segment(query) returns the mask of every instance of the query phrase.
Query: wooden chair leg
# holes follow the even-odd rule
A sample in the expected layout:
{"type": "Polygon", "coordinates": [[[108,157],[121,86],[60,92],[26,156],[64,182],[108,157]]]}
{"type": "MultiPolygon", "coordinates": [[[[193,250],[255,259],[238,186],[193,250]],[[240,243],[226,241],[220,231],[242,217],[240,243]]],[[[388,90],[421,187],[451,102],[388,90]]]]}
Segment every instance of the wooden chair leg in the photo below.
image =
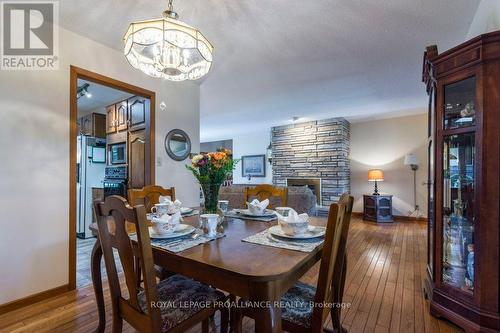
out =
{"type": "Polygon", "coordinates": [[[233,332],[236,333],[241,333],[242,331],[242,325],[243,317],[242,312],[239,308],[235,307],[231,308],[231,314],[232,320],[231,324],[233,332]]]}
{"type": "Polygon", "coordinates": [[[229,310],[225,307],[220,310],[221,314],[221,322],[220,329],[221,333],[226,333],[228,332],[229,314],[229,310]]]}
{"type": "Polygon", "coordinates": [[[113,333],[122,333],[123,325],[123,319],[114,315],[113,317],[112,332],[113,333]]]}
{"type": "Polygon", "coordinates": [[[209,333],[209,321],[210,321],[208,317],[207,319],[203,320],[202,323],[202,333],[209,333]]]}

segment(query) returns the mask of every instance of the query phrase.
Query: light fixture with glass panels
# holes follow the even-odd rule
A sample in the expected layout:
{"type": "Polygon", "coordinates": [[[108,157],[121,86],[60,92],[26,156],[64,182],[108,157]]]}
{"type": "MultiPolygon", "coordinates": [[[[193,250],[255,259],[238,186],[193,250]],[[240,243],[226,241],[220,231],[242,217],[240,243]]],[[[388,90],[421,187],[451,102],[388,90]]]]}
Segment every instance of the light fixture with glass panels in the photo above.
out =
{"type": "Polygon", "coordinates": [[[213,46],[198,29],[190,26],[183,22],[178,20],[178,14],[174,12],[172,0],[169,0],[168,9],[163,12],[162,18],[131,23],[124,37],[124,53],[129,63],[135,68],[140,70],[149,76],[162,78],[173,81],[198,80],[211,70],[213,46]]]}

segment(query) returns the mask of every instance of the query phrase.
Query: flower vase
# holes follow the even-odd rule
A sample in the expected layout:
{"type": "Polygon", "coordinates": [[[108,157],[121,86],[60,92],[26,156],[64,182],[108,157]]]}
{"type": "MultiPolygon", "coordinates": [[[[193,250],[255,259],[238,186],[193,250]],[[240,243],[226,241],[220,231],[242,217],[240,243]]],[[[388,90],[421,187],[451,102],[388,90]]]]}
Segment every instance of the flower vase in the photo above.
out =
{"type": "Polygon", "coordinates": [[[222,184],[218,183],[202,183],[201,186],[203,194],[204,200],[202,211],[205,214],[218,214],[218,203],[219,191],[222,184]]]}

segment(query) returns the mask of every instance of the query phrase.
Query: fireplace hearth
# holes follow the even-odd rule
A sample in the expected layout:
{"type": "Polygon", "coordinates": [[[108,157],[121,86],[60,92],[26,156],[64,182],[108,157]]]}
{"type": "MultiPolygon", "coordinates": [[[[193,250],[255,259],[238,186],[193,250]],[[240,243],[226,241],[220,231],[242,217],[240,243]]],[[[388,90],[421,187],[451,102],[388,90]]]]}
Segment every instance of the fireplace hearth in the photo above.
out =
{"type": "Polygon", "coordinates": [[[321,207],[321,179],[317,178],[287,178],[287,185],[288,187],[293,186],[305,186],[309,187],[316,197],[317,205],[321,207]]]}

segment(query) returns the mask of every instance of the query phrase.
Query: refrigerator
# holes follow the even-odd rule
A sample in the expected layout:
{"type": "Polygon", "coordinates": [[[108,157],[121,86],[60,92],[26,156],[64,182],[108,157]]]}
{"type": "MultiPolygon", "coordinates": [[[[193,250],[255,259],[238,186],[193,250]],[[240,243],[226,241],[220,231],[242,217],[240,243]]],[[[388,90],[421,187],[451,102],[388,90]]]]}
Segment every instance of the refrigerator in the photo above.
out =
{"type": "Polygon", "coordinates": [[[90,224],[94,222],[93,202],[92,191],[93,188],[103,188],[103,184],[105,172],[106,158],[106,139],[84,136],[78,136],[77,139],[77,215],[76,225],[77,235],[78,238],[88,238],[93,236],[89,229],[90,224]]]}

